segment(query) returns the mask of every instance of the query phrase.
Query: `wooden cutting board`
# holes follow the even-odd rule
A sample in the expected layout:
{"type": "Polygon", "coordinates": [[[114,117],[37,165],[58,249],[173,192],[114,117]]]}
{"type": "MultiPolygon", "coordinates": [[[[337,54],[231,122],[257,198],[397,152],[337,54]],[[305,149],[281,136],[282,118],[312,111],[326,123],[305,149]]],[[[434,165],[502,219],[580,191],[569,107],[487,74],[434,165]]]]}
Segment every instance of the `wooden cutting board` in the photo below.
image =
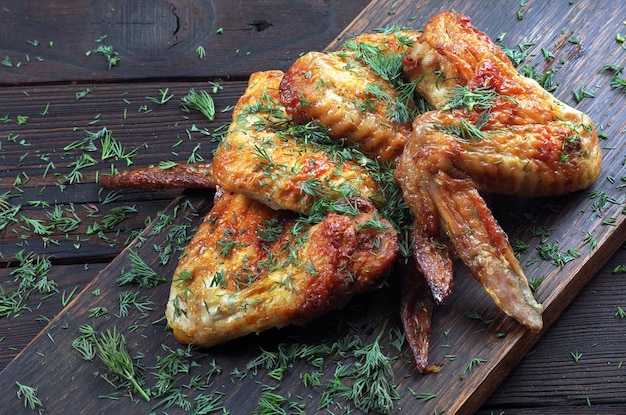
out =
{"type": "MultiPolygon", "coordinates": [[[[161,266],[155,247],[169,245],[174,231],[184,230],[191,232],[211,206],[211,192],[187,192],[175,200],[167,211],[171,224],[152,223],[128,248],[94,279],[0,375],[0,388],[7,396],[16,393],[16,381],[36,387],[47,413],[56,414],[183,412],[179,407],[158,406],[158,399],[148,403],[136,396],[136,402],[118,392],[99,375],[107,373],[100,361],[87,362],[71,347],[82,325],[91,324],[98,332],[114,327],[125,336],[132,355],[140,357],[147,388],[154,388],[157,358],[178,352],[179,381],[171,387],[180,389],[192,406],[197,395],[212,395],[232,413],[252,413],[267,390],[306,407],[303,413],[316,413],[327,389],[304,383],[301,373],[312,373],[316,367],[304,358],[290,361],[279,382],[254,361],[287,344],[332,345],[352,334],[368,345],[382,333],[381,346],[393,359],[394,381],[400,395],[392,412],[463,414],[473,413],[539,338],[501,314],[475,281],[459,265],[452,299],[436,308],[432,329],[430,360],[443,368],[440,373],[421,376],[413,370],[406,344],[397,352],[392,344],[398,329],[396,281],[392,277],[390,286],[355,300],[345,311],[330,314],[305,328],[289,328],[243,339],[209,350],[187,350],[173,339],[162,318],[170,283],[161,284],[154,288],[121,287],[115,282],[122,272],[130,270],[135,255],[169,281],[176,264],[174,259],[161,266]],[[119,316],[119,293],[133,289],[153,305],[144,314],[133,308],[127,317],[119,316]],[[109,311],[104,317],[89,316],[99,306],[109,311]],[[195,375],[206,388],[188,386],[195,375]]],[[[547,329],[626,238],[623,209],[624,141],[626,126],[626,90],[610,86],[615,72],[601,69],[607,64],[626,65],[626,52],[615,36],[626,31],[623,21],[626,8],[611,1],[552,1],[548,2],[472,1],[406,1],[373,1],[329,48],[335,48],[348,35],[396,24],[419,28],[436,12],[452,9],[469,15],[476,26],[507,46],[529,55],[524,62],[540,72],[550,71],[557,88],[554,95],[588,113],[598,126],[605,158],[602,173],[592,189],[564,197],[529,201],[496,197],[489,199],[495,214],[511,240],[521,240],[529,246],[520,258],[529,279],[544,278],[535,296],[545,307],[544,318],[547,329]],[[576,103],[574,91],[595,94],[576,103]],[[542,260],[540,253],[552,255],[542,260]]],[[[331,381],[338,365],[345,363],[338,356],[323,355],[322,378],[331,381]]],[[[16,414],[24,410],[22,400],[3,399],[1,414],[16,414]]],[[[355,407],[350,401],[336,398],[330,408],[336,413],[345,413],[339,405],[355,407]]]]}

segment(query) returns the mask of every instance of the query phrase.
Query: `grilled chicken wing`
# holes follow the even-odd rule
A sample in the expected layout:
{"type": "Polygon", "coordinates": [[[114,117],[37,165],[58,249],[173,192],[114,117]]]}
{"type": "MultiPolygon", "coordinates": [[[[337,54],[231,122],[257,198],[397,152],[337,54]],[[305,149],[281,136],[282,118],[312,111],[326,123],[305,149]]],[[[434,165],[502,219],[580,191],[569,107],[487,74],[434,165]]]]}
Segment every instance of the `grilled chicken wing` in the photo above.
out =
{"type": "Polygon", "coordinates": [[[300,212],[307,212],[318,198],[337,199],[356,196],[380,202],[383,198],[378,189],[378,185],[361,165],[349,160],[343,160],[337,155],[318,145],[308,141],[312,134],[319,133],[318,129],[295,125],[279,101],[278,88],[283,75],[282,71],[268,71],[251,74],[247,91],[239,100],[233,111],[233,121],[225,138],[218,148],[213,160],[213,171],[217,183],[226,190],[245,194],[275,209],[284,209],[300,212]]]}
{"type": "Polygon", "coordinates": [[[354,295],[378,287],[389,271],[397,252],[396,234],[389,223],[379,219],[372,204],[364,200],[354,202],[360,213],[353,217],[330,213],[321,223],[309,225],[299,221],[297,215],[291,212],[274,210],[244,195],[218,192],[214,207],[203,221],[176,269],[166,310],[168,323],[179,341],[207,347],[252,333],[293,324],[303,324],[329,311],[342,308],[354,295]]]}
{"type": "MultiPolygon", "coordinates": [[[[533,331],[542,329],[541,306],[534,299],[522,269],[506,237],[478,192],[493,192],[525,197],[557,195],[582,189],[590,185],[599,174],[601,155],[594,126],[587,116],[559,101],[530,79],[520,76],[501,50],[471,24],[467,17],[446,11],[432,18],[405,59],[405,70],[411,79],[418,80],[417,89],[437,110],[421,114],[414,120],[413,131],[405,149],[397,164],[396,177],[403,190],[403,194],[417,221],[415,233],[420,244],[450,242],[457,254],[502,310],[533,331]],[[433,82],[434,76],[446,81],[433,82]]],[[[433,277],[439,269],[429,269],[430,264],[446,263],[445,250],[416,250],[416,259],[427,275],[433,277]]]]}
{"type": "Polygon", "coordinates": [[[416,111],[416,106],[412,99],[412,88],[404,88],[409,93],[401,94],[397,86],[402,84],[402,58],[408,51],[418,32],[412,31],[400,31],[393,34],[375,34],[363,35],[347,42],[341,51],[328,53],[310,52],[297,59],[285,74],[280,86],[280,97],[288,112],[298,123],[313,121],[326,127],[330,137],[356,147],[369,156],[380,161],[394,161],[402,151],[410,133],[412,117],[416,111]]]}

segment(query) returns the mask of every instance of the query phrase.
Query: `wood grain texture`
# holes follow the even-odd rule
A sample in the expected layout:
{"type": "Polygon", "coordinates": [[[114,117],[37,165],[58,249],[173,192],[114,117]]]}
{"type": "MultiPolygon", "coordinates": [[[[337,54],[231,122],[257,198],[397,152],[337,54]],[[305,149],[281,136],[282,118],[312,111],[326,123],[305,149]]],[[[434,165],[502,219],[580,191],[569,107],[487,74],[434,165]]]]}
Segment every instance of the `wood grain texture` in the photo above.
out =
{"type": "MultiPolygon", "coordinates": [[[[5,114],[12,120],[1,125],[5,137],[17,137],[3,144],[0,167],[5,173],[0,184],[0,194],[8,192],[11,205],[22,205],[21,214],[45,221],[48,210],[37,206],[29,206],[28,201],[37,200],[51,201],[65,210],[70,209],[83,220],[81,226],[69,232],[55,231],[52,236],[59,242],[58,247],[37,245],[30,247],[33,252],[54,256],[57,261],[81,256],[90,257],[104,257],[107,252],[110,260],[119,253],[129,236],[128,232],[119,237],[114,236],[121,228],[103,230],[111,238],[81,238],[81,250],[71,249],[77,238],[85,235],[88,226],[100,221],[114,209],[127,206],[137,209],[123,224],[127,231],[133,230],[137,232],[145,227],[145,220],[167,206],[181,191],[142,192],[131,190],[118,191],[100,188],[96,182],[98,175],[110,174],[113,168],[122,169],[153,165],[166,161],[185,161],[194,153],[198,159],[210,160],[216,143],[213,133],[229,122],[232,114],[222,111],[234,103],[245,89],[246,82],[229,82],[214,98],[217,114],[212,124],[197,111],[185,112],[180,109],[180,100],[192,89],[200,90],[209,87],[208,82],[180,83],[144,83],[140,85],[116,84],[87,84],[76,87],[59,86],[9,87],[0,89],[0,113],[5,114]],[[87,152],[100,162],[81,170],[82,178],[68,188],[61,186],[62,178],[73,170],[73,165],[84,152],[79,149],[65,149],[75,143],[84,141],[92,133],[97,133],[106,128],[126,152],[136,151],[130,167],[126,161],[113,158],[101,160],[101,143],[96,139],[97,151],[87,152]],[[171,99],[163,105],[156,104],[147,97],[160,97],[160,90],[166,90],[171,99]],[[21,177],[27,178],[19,190],[14,186],[15,180],[21,177]],[[28,116],[28,122],[18,126],[17,116],[28,116]],[[76,99],[76,94],[89,91],[84,98],[76,99]],[[111,203],[101,203],[111,195],[115,196],[111,203]],[[45,108],[48,114],[41,116],[45,108]]],[[[15,253],[24,249],[17,243],[28,233],[21,222],[8,224],[0,243],[2,255],[0,263],[8,263],[15,253]]]]}
{"type": "Polygon", "coordinates": [[[625,263],[624,247],[608,261],[602,272],[597,275],[581,291],[574,302],[562,313],[554,324],[489,398],[480,414],[498,413],[500,408],[507,414],[529,413],[533,414],[550,413],[545,406],[552,408],[553,413],[603,413],[612,414],[623,413],[626,408],[622,398],[626,393],[626,386],[623,381],[624,333],[624,321],[616,314],[618,305],[623,307],[626,295],[620,287],[623,275],[612,273],[614,268],[625,263]],[[577,363],[571,354],[581,354],[580,359],[577,363]]]}
{"type": "MultiPolygon", "coordinates": [[[[615,316],[616,307],[626,304],[621,276],[610,271],[626,260],[622,249],[591,282],[587,283],[623,242],[623,143],[626,126],[624,93],[609,86],[611,74],[600,70],[605,63],[624,64],[624,52],[614,35],[623,30],[623,12],[604,13],[617,7],[612,1],[530,2],[524,7],[505,1],[465,2],[406,2],[378,1],[371,4],[340,37],[393,23],[421,27],[431,15],[445,8],[468,13],[478,27],[495,37],[505,32],[504,43],[510,47],[530,42],[528,62],[539,70],[554,69],[558,97],[591,114],[606,138],[603,142],[605,161],[603,172],[594,189],[607,194],[609,202],[601,206],[585,192],[561,198],[533,201],[494,197],[490,200],[497,217],[509,235],[531,245],[522,260],[530,277],[546,277],[537,295],[546,306],[547,329],[539,342],[501,314],[460,267],[453,299],[436,311],[430,360],[443,365],[442,373],[420,377],[412,371],[406,347],[394,363],[395,380],[402,397],[396,404],[397,413],[616,413],[624,413],[622,320],[615,316]],[[560,250],[579,249],[583,256],[560,267],[538,259],[538,249],[547,243],[558,244],[560,250]],[[594,89],[596,97],[575,103],[571,91],[583,86],[594,89]],[[592,251],[583,241],[587,232],[598,238],[599,246],[592,251]],[[553,229],[544,243],[530,229],[553,229]],[[542,47],[556,55],[554,60],[544,61],[542,47]],[[426,401],[415,396],[427,391],[437,396],[426,401]],[[466,370],[473,357],[486,361],[466,370]],[[577,364],[571,355],[575,351],[583,355],[577,364]],[[571,35],[580,38],[580,43],[569,42],[571,35]]],[[[139,212],[109,235],[116,243],[94,237],[80,241],[81,250],[71,249],[83,230],[59,236],[60,246],[44,246],[37,237],[26,246],[41,255],[53,255],[59,267],[68,262],[108,261],[119,252],[123,253],[97,275],[75,267],[64,272],[73,277],[61,286],[67,291],[79,283],[85,289],[0,373],[0,385],[9,396],[0,413],[20,413],[24,403],[15,397],[15,380],[39,387],[39,395],[49,413],[89,413],[150,412],[154,403],[96,398],[114,391],[98,374],[104,372],[102,365],[82,361],[71,345],[81,324],[94,324],[99,331],[114,326],[123,329],[133,353],[144,353],[143,364],[149,368],[164,352],[161,343],[175,350],[180,347],[159,321],[168,289],[167,283],[152,289],[137,289],[154,302],[154,310],[144,319],[137,312],[126,318],[115,317],[119,293],[130,288],[116,286],[115,279],[129,264],[128,252],[134,251],[165,276],[170,276],[175,262],[160,267],[154,246],[162,244],[173,226],[183,225],[191,231],[210,204],[210,194],[191,192],[169,204],[176,193],[165,194],[124,191],[115,205],[104,204],[97,185],[89,182],[109,167],[107,162],[86,170],[84,183],[60,192],[53,176],[42,177],[48,163],[42,155],[49,153],[59,172],[67,172],[74,158],[61,149],[69,143],[105,126],[129,148],[140,147],[135,163],[139,166],[189,155],[199,143],[205,158],[212,147],[198,134],[186,135],[191,126],[213,129],[229,117],[222,113],[214,124],[208,124],[197,114],[181,114],[175,99],[162,107],[145,100],[167,87],[178,98],[190,88],[207,88],[207,83],[166,80],[150,83],[132,84],[124,83],[0,88],[0,116],[9,113],[13,122],[0,124],[2,177],[0,192],[13,191],[13,181],[22,171],[30,178],[21,201],[43,198],[68,206],[73,203],[97,206],[103,215],[115,206],[134,204],[139,212]],[[145,226],[145,217],[155,219],[158,211],[169,205],[170,214],[178,207],[186,207],[170,227],[154,235],[155,224],[145,226]],[[87,316],[89,308],[106,305],[111,313],[98,319],[87,316]],[[126,248],[122,240],[140,230],[142,236],[126,248]],[[75,93],[89,87],[93,91],[84,99],[76,100],[75,93]],[[16,115],[29,115],[28,124],[16,126],[16,115]],[[18,135],[27,142],[4,140],[10,134],[18,135]],[[48,116],[38,115],[50,103],[48,116]],[[91,293],[99,287],[100,297],[91,293]]],[[[332,342],[342,337],[343,324],[358,327],[362,340],[369,343],[386,323],[388,329],[397,326],[395,284],[355,301],[345,313],[333,313],[304,329],[292,328],[245,339],[208,351],[192,352],[200,365],[185,380],[196,374],[206,376],[214,358],[223,370],[208,383],[210,393],[224,393],[222,402],[234,413],[252,413],[265,385],[278,386],[263,373],[233,382],[232,370],[243,369],[263,349],[274,350],[282,342],[332,342]]],[[[101,66],[104,61],[93,56],[71,69],[52,58],[47,71],[30,63],[20,68],[2,68],[1,79],[9,83],[46,82],[62,74],[65,79],[89,77],[103,81],[115,77],[153,76],[171,78],[173,69],[150,69],[140,75],[121,65],[110,72],[101,66]]],[[[312,370],[307,362],[295,362],[276,391],[306,405],[307,413],[315,413],[322,391],[304,387],[299,373],[312,370]]],[[[0,248],[5,266],[24,245],[27,231],[16,224],[3,234],[0,248]]],[[[233,103],[244,87],[244,82],[226,82],[217,97],[219,109],[233,103]]],[[[19,337],[0,343],[0,357],[8,356],[28,339],[19,337]]],[[[52,318],[60,309],[43,304],[45,317],[52,318]]],[[[0,321],[3,336],[17,326],[0,321]]],[[[155,44],[168,41],[158,33],[149,31],[155,44]]],[[[12,267],[0,270],[2,282],[9,280],[12,267]]],[[[273,68],[292,59],[284,57],[268,63],[273,68]]],[[[332,377],[333,362],[326,360],[325,376],[332,377]]],[[[87,36],[75,49],[93,47],[87,36]]],[[[46,215],[28,206],[27,216],[46,215]]],[[[66,14],[93,11],[67,7],[66,14]]],[[[146,369],[146,384],[154,384],[155,378],[146,369]]],[[[228,67],[227,73],[243,76],[234,66],[228,67]]],[[[4,18],[1,28],[17,26],[4,18]]],[[[189,390],[189,401],[202,392],[189,390]]],[[[247,57],[248,70],[257,64],[247,57]]],[[[84,23],[97,38],[99,31],[84,23]]],[[[60,26],[62,18],[49,18],[60,26]]]]}
{"type": "Polygon", "coordinates": [[[6,0],[0,10],[0,57],[10,58],[11,66],[0,66],[0,84],[21,84],[39,82],[84,82],[157,78],[196,79],[246,79],[251,72],[270,69],[286,69],[298,54],[327,45],[355,16],[367,4],[367,0],[351,1],[349,7],[343,7],[340,1],[276,0],[250,5],[248,1],[215,1],[145,0],[135,1],[113,0],[30,2],[6,0]],[[85,55],[100,46],[109,46],[119,55],[120,63],[109,71],[106,58],[99,54],[85,55]],[[196,49],[204,47],[208,58],[200,59],[196,49]],[[26,21],[20,21],[17,16],[25,16],[26,21]]]}

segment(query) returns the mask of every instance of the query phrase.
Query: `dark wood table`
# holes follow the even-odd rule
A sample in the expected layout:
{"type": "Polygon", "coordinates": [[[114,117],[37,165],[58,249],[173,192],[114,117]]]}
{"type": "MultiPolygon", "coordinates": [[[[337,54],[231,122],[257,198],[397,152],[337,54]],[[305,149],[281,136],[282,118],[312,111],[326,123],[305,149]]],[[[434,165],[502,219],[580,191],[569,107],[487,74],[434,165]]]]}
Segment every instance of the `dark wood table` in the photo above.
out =
{"type": "MultiPolygon", "coordinates": [[[[229,120],[231,107],[244,90],[249,74],[258,70],[285,69],[304,51],[326,49],[369,4],[369,0],[330,1],[294,0],[217,2],[166,0],[125,0],[64,1],[4,0],[0,10],[0,296],[0,377],[11,390],[4,390],[0,413],[15,413],[15,407],[27,412],[15,382],[39,388],[30,378],[19,378],[21,360],[53,353],[74,354],[73,350],[62,350],[51,329],[63,330],[63,322],[54,317],[71,318],[69,306],[99,295],[90,284],[121,256],[126,256],[168,216],[189,199],[203,207],[202,198],[210,200],[210,192],[104,190],[97,183],[98,176],[119,169],[142,167],[173,161],[210,161],[215,137],[229,120]],[[192,89],[211,91],[218,111],[213,123],[198,113],[181,111],[180,99],[192,89]],[[112,154],[103,155],[101,139],[106,136],[119,145],[112,154]],[[33,346],[48,343],[45,350],[33,346]]],[[[499,386],[485,396],[475,396],[479,414],[621,414],[626,412],[626,319],[626,253],[621,245],[626,235],[619,225],[608,249],[594,260],[595,275],[589,275],[566,301],[571,303],[512,370],[498,377],[499,386]]],[[[443,9],[482,10],[480,28],[510,45],[534,52],[527,59],[537,61],[552,53],[555,84],[565,78],[568,89],[556,88],[556,96],[584,110],[591,103],[604,106],[607,117],[596,121],[609,151],[623,152],[622,140],[626,139],[626,86],[611,87],[597,75],[602,64],[626,65],[626,7],[621,2],[580,0],[551,2],[465,1],[386,2],[387,19],[399,14],[419,28],[431,14],[443,9]],[[593,61],[593,78],[570,80],[558,70],[569,65],[561,59],[585,60],[585,48],[594,42],[605,42],[605,62],[593,61]],[[568,12],[594,31],[584,32],[563,23],[568,12]],[[545,25],[545,21],[556,21],[559,29],[545,25]]],[[[39,373],[60,386],[70,374],[47,373],[43,363],[39,373]]],[[[59,386],[57,398],[72,402],[72,391],[59,386]]],[[[93,397],[94,401],[113,388],[94,377],[102,386],[93,397]]],[[[618,185],[624,175],[623,169],[606,175],[618,185]]],[[[420,397],[414,407],[403,407],[399,413],[420,413],[420,397]]],[[[73,401],[65,413],[79,413],[83,403],[73,401]]],[[[53,400],[42,387],[39,392],[45,406],[53,400]]],[[[160,407],[155,412],[180,413],[183,409],[160,407]]],[[[624,206],[624,193],[608,202],[624,206]]],[[[230,413],[246,413],[245,406],[233,406],[230,413]]],[[[105,404],[101,413],[116,411],[105,404]]],[[[228,384],[217,391],[228,395],[228,384]]],[[[217,354],[229,361],[225,349],[217,354]]],[[[82,313],[98,313],[87,306],[82,313]]]]}

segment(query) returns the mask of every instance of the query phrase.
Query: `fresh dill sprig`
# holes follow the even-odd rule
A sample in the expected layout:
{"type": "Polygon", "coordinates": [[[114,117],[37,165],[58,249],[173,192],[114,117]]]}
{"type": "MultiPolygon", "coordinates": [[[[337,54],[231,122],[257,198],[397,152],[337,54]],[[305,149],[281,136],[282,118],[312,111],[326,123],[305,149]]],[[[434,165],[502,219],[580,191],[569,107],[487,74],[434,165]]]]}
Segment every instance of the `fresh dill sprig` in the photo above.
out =
{"type": "Polygon", "coordinates": [[[298,220],[301,222],[311,224],[315,224],[320,222],[327,216],[329,212],[334,212],[339,214],[346,215],[353,217],[361,213],[360,212],[356,200],[352,200],[347,198],[342,198],[336,200],[324,197],[315,200],[307,216],[303,216],[298,220]]]}
{"type": "Polygon", "coordinates": [[[262,393],[262,394],[257,403],[257,407],[255,409],[252,413],[252,415],[265,415],[285,413],[284,409],[282,407],[288,400],[284,397],[280,395],[270,391],[266,391],[262,393]]]}
{"type": "Polygon", "coordinates": [[[503,41],[506,34],[505,32],[496,39],[496,44],[501,48],[503,52],[511,61],[515,66],[519,66],[528,56],[528,50],[536,43],[532,42],[528,42],[522,43],[517,45],[517,49],[510,48],[504,45],[503,41]]]}
{"type": "Polygon", "coordinates": [[[472,358],[471,358],[467,365],[465,367],[461,376],[460,377],[461,380],[464,380],[467,374],[473,369],[480,364],[483,363],[487,362],[487,360],[481,358],[476,357],[472,358]]]}
{"type": "Polygon", "coordinates": [[[405,55],[401,53],[392,53],[386,52],[382,53],[378,53],[368,54],[362,54],[361,60],[366,64],[371,67],[373,71],[383,79],[389,82],[393,85],[397,85],[402,78],[403,72],[403,66],[402,61],[405,55]]]}
{"type": "Polygon", "coordinates": [[[551,243],[537,248],[539,256],[542,260],[550,261],[553,265],[558,266],[563,266],[568,263],[580,257],[581,255],[580,251],[576,248],[572,248],[562,251],[557,243],[551,243]]]}
{"type": "Polygon", "coordinates": [[[114,326],[113,330],[108,330],[97,340],[96,345],[99,352],[98,356],[111,372],[118,377],[131,383],[135,390],[141,394],[146,401],[150,401],[150,397],[146,391],[140,386],[136,378],[135,366],[128,352],[125,339],[123,335],[117,332],[117,330],[114,326]]]}
{"type": "Polygon", "coordinates": [[[130,270],[125,270],[123,269],[120,276],[115,280],[120,286],[132,283],[136,283],[143,287],[152,288],[156,286],[160,283],[166,281],[166,279],[153,270],[137,253],[136,251],[130,250],[128,254],[128,257],[130,261],[130,270]]]}
{"type": "Polygon", "coordinates": [[[90,341],[84,337],[77,337],[72,343],[72,348],[76,350],[80,354],[82,359],[89,361],[93,361],[96,355],[93,342],[90,341]]]}
{"type": "Polygon", "coordinates": [[[498,95],[494,88],[487,86],[471,89],[463,86],[459,86],[452,89],[450,96],[449,94],[447,104],[442,107],[442,110],[448,110],[458,108],[467,108],[467,110],[471,112],[475,108],[482,110],[486,110],[492,108],[498,95]]]}
{"type": "Polygon", "coordinates": [[[135,291],[124,291],[119,293],[119,312],[118,317],[125,317],[129,315],[130,307],[133,306],[141,313],[146,313],[153,310],[153,302],[145,297],[140,297],[139,292],[135,291]]]}
{"type": "Polygon", "coordinates": [[[52,268],[52,263],[50,259],[46,257],[38,255],[32,252],[26,253],[22,250],[13,255],[19,265],[13,269],[10,274],[19,285],[17,291],[24,300],[29,296],[31,291],[38,288],[41,294],[47,294],[49,289],[56,291],[56,284],[50,285],[49,283],[44,285],[38,282],[45,278],[46,280],[52,268]],[[42,288],[46,288],[46,291],[42,291],[42,288]]]}
{"type": "Polygon", "coordinates": [[[193,407],[194,414],[208,414],[221,412],[221,413],[225,414],[229,413],[227,409],[224,405],[220,403],[221,400],[224,395],[219,392],[214,393],[216,394],[210,395],[199,394],[194,400],[193,407]]]}
{"type": "Polygon", "coordinates": [[[518,258],[523,254],[527,252],[530,247],[531,246],[527,243],[517,238],[513,238],[512,240],[511,238],[511,245],[513,249],[514,253],[514,255],[518,258]]]}
{"type": "Polygon", "coordinates": [[[197,47],[196,50],[195,50],[200,59],[202,59],[206,56],[206,52],[205,48],[201,45],[197,47]]]}
{"type": "Polygon", "coordinates": [[[5,317],[9,317],[12,315],[18,316],[21,311],[28,310],[28,306],[24,304],[25,296],[20,292],[16,291],[6,290],[0,286],[0,318],[5,317]]]}
{"type": "MultiPolygon", "coordinates": [[[[405,79],[403,69],[403,62],[404,54],[382,49],[380,47],[363,42],[358,42],[354,40],[350,40],[344,43],[344,49],[352,52],[355,59],[370,67],[372,71],[383,80],[388,82],[396,92],[395,99],[378,87],[372,88],[373,84],[368,86],[368,93],[373,95],[377,100],[386,104],[390,120],[402,124],[411,120],[422,111],[416,103],[415,86],[418,81],[408,83],[405,79]]],[[[413,42],[409,36],[404,36],[399,28],[394,28],[397,33],[393,36],[402,44],[411,46],[413,42]]],[[[376,107],[373,103],[365,101],[361,103],[365,109],[371,106],[376,107]]]]}
{"type": "Polygon", "coordinates": [[[384,331],[383,329],[374,342],[360,349],[355,351],[354,356],[360,360],[354,364],[354,371],[352,375],[354,379],[350,396],[354,402],[357,408],[367,413],[373,412],[386,414],[391,412],[393,405],[393,401],[399,399],[400,395],[395,389],[395,384],[393,380],[393,369],[391,363],[391,359],[382,352],[380,344],[380,340],[384,331]]]}
{"type": "Polygon", "coordinates": [[[271,219],[261,221],[257,230],[257,234],[262,242],[273,242],[277,240],[283,231],[283,225],[279,223],[275,217],[271,219]]]}
{"type": "Polygon", "coordinates": [[[207,92],[203,90],[198,93],[194,89],[190,89],[187,95],[181,98],[181,107],[186,113],[193,109],[200,112],[211,121],[213,121],[215,116],[215,105],[213,99],[207,92]]]}
{"type": "Polygon", "coordinates": [[[27,407],[33,410],[37,409],[39,406],[39,412],[42,413],[43,411],[43,405],[40,399],[37,395],[38,393],[38,389],[34,387],[25,385],[17,381],[15,383],[18,388],[17,394],[18,398],[23,399],[25,408],[27,407]]]}
{"type": "Polygon", "coordinates": [[[105,229],[113,229],[117,225],[128,219],[131,215],[138,212],[136,208],[131,206],[119,206],[111,209],[110,213],[103,217],[101,222],[105,229]]]}
{"type": "Polygon", "coordinates": [[[524,65],[519,71],[520,75],[533,79],[539,83],[546,91],[550,92],[554,92],[558,88],[559,84],[554,82],[553,76],[556,72],[556,69],[551,69],[543,73],[538,72],[536,69],[529,65],[524,65]]]}
{"type": "Polygon", "coordinates": [[[412,393],[416,398],[417,399],[421,400],[426,401],[433,399],[437,397],[437,394],[427,390],[426,390],[419,393],[413,392],[412,393]]]}
{"type": "MultiPolygon", "coordinates": [[[[612,88],[621,89],[622,91],[626,91],[626,78],[620,77],[619,74],[622,70],[624,68],[618,67],[616,67],[620,70],[616,70],[615,74],[611,80],[610,85],[612,88]]],[[[609,65],[605,65],[606,68],[609,65]]]]}
{"type": "Polygon", "coordinates": [[[160,96],[158,97],[146,96],[146,99],[153,103],[157,104],[158,105],[163,105],[170,101],[174,96],[174,94],[169,94],[169,88],[164,88],[166,89],[159,89],[160,96]]]}
{"type": "Polygon", "coordinates": [[[529,280],[529,285],[532,291],[535,292],[539,289],[540,285],[542,284],[545,279],[545,276],[540,276],[542,277],[538,277],[530,279],[529,280]]]}
{"type": "Polygon", "coordinates": [[[460,141],[468,142],[474,140],[481,140],[486,137],[486,133],[482,131],[479,127],[475,125],[463,118],[460,118],[458,123],[445,125],[437,124],[436,128],[445,133],[450,134],[457,136],[460,141]]]}
{"type": "Polygon", "coordinates": [[[100,139],[102,151],[101,152],[101,159],[102,161],[110,159],[125,160],[129,167],[132,163],[132,157],[136,155],[137,149],[126,152],[121,142],[120,142],[114,138],[112,132],[106,128],[104,128],[96,133],[91,133],[87,132],[88,134],[93,136],[93,139],[100,139]]]}
{"type": "Polygon", "coordinates": [[[103,306],[96,306],[87,310],[88,312],[88,317],[91,318],[97,318],[102,317],[108,314],[108,312],[109,312],[107,308],[103,306]]]}
{"type": "Polygon", "coordinates": [[[594,98],[595,96],[595,91],[591,89],[586,88],[586,87],[583,83],[579,88],[572,91],[576,103],[580,103],[584,98],[594,98]]]}
{"type": "Polygon", "coordinates": [[[81,356],[81,358],[87,361],[92,361],[96,356],[96,341],[97,343],[96,333],[95,329],[89,325],[82,325],[79,329],[80,335],[72,341],[72,348],[78,352],[81,356]]]}

